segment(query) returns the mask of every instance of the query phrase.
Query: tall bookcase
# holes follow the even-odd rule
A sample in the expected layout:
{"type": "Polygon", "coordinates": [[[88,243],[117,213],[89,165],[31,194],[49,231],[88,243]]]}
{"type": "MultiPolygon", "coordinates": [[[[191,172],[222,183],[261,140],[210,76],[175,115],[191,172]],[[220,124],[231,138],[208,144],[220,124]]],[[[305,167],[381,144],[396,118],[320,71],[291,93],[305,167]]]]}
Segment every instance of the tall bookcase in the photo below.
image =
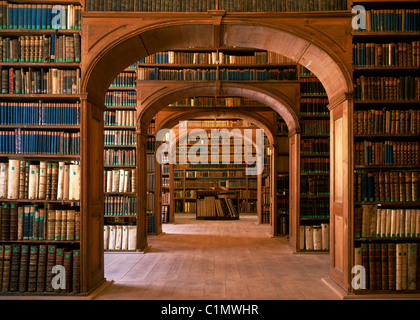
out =
{"type": "Polygon", "coordinates": [[[134,63],[117,76],[110,86],[105,98],[106,111],[104,113],[104,190],[105,194],[104,225],[104,248],[107,252],[136,251],[137,198],[136,181],[136,139],[135,135],[136,125],[136,110],[137,98],[136,85],[137,81],[136,76],[137,64],[134,63]]]}
{"type": "Polygon", "coordinates": [[[353,1],[353,5],[362,5],[366,10],[366,30],[362,24],[359,29],[353,30],[353,58],[355,97],[353,114],[354,172],[353,183],[354,227],[352,234],[353,265],[364,266],[366,276],[365,287],[352,288],[355,294],[389,293],[407,293],[420,292],[419,262],[420,236],[419,168],[420,112],[419,108],[420,98],[419,83],[420,79],[419,30],[418,20],[420,7],[418,1],[353,1]]]}
{"type": "Polygon", "coordinates": [[[84,215],[81,211],[80,154],[83,133],[81,123],[85,111],[80,107],[81,19],[82,1],[34,1],[22,2],[1,1],[0,37],[1,55],[0,61],[1,79],[0,108],[0,182],[0,257],[2,269],[1,294],[48,295],[77,295],[81,293],[82,238],[81,227],[84,215]],[[53,265],[63,265],[67,274],[65,289],[52,287],[53,265]],[[66,18],[59,21],[52,18],[53,5],[66,18]]]}
{"type": "Polygon", "coordinates": [[[276,196],[277,206],[277,211],[274,218],[277,219],[277,230],[273,230],[276,236],[284,236],[289,234],[289,146],[288,129],[286,123],[279,114],[276,114],[277,138],[277,156],[273,155],[272,161],[277,161],[277,192],[276,196]]]}
{"type": "Polygon", "coordinates": [[[299,231],[299,237],[297,247],[298,252],[329,252],[329,179],[329,163],[330,159],[329,148],[329,123],[328,98],[324,88],[317,77],[304,67],[300,66],[300,71],[299,76],[301,85],[300,96],[300,118],[301,130],[300,153],[300,211],[298,223],[299,231]]]}

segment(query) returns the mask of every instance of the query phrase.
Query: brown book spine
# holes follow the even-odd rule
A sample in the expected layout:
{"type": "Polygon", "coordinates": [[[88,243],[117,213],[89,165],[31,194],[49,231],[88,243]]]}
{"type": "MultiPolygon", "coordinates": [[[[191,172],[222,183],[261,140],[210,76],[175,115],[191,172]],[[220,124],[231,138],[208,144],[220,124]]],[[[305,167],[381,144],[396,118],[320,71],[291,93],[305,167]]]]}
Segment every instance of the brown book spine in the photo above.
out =
{"type": "Polygon", "coordinates": [[[63,260],[63,265],[65,269],[65,287],[64,292],[68,293],[71,292],[72,276],[72,262],[73,254],[71,250],[65,250],[63,254],[64,255],[63,260]]]}
{"type": "Polygon", "coordinates": [[[39,247],[36,245],[31,245],[30,248],[29,258],[28,277],[27,291],[30,292],[34,292],[36,291],[37,283],[36,284],[37,279],[37,275],[38,255],[38,251],[39,247]]]}
{"type": "Polygon", "coordinates": [[[8,292],[10,288],[10,282],[11,262],[12,250],[12,245],[5,244],[4,247],[3,269],[2,282],[2,292],[8,292]]]}
{"type": "Polygon", "coordinates": [[[46,281],[47,261],[47,257],[48,251],[47,245],[40,245],[38,251],[38,261],[37,268],[36,287],[36,291],[39,292],[44,292],[46,288],[46,281]]]}
{"type": "MultiPolygon", "coordinates": [[[[60,248],[57,248],[56,251],[55,262],[55,266],[63,266],[64,264],[64,249],[60,248]]],[[[58,289],[54,289],[54,292],[59,293],[63,292],[61,288],[56,288],[58,289]]],[[[66,272],[66,277],[67,279],[68,275],[66,272]]],[[[60,286],[62,285],[60,282],[60,286]]]]}
{"type": "Polygon", "coordinates": [[[73,257],[72,276],[72,291],[75,295],[76,294],[80,293],[80,250],[73,250],[73,257]]]}
{"type": "Polygon", "coordinates": [[[10,291],[14,292],[18,291],[19,275],[19,264],[20,260],[21,246],[18,244],[13,244],[12,247],[12,252],[10,270],[10,291]]]}
{"type": "Polygon", "coordinates": [[[10,211],[9,230],[9,240],[17,240],[18,238],[18,210],[17,203],[10,203],[10,211]]]}
{"type": "Polygon", "coordinates": [[[52,272],[52,268],[56,265],[56,247],[52,245],[51,245],[49,246],[48,247],[47,259],[46,270],[46,274],[45,291],[50,292],[54,292],[54,290],[52,286],[52,282],[54,275],[52,272]]]}
{"type": "Polygon", "coordinates": [[[362,255],[362,266],[364,267],[365,271],[365,279],[366,289],[370,289],[370,272],[369,253],[369,245],[367,244],[363,244],[361,245],[362,255]]]}
{"type": "Polygon", "coordinates": [[[4,249],[5,249],[4,245],[0,244],[0,291],[1,291],[3,275],[4,256],[4,249]]]}
{"type": "Polygon", "coordinates": [[[19,292],[23,292],[27,291],[28,270],[29,254],[29,246],[27,245],[21,245],[20,263],[19,270],[19,275],[18,290],[19,292]]]}

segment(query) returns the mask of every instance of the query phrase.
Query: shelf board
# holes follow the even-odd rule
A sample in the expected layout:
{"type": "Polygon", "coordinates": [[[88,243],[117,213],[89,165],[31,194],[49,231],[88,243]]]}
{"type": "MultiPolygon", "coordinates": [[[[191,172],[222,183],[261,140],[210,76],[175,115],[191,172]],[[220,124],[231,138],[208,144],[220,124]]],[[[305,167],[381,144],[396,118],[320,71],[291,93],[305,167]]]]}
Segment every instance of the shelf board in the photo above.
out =
{"type": "Polygon", "coordinates": [[[72,101],[81,99],[81,95],[79,94],[0,94],[0,99],[8,101],[32,100],[49,100],[47,101],[54,100],[56,101],[61,100],[72,100],[72,101]]]}
{"type": "Polygon", "coordinates": [[[80,130],[82,126],[78,125],[30,125],[26,124],[22,125],[17,125],[13,124],[15,125],[0,125],[0,129],[19,129],[17,128],[24,129],[47,129],[49,130],[54,129],[73,130],[80,130]]]}
{"type": "Polygon", "coordinates": [[[115,129],[132,130],[136,130],[136,126],[135,125],[133,126],[114,126],[106,125],[105,124],[104,129],[115,129]]]}
{"type": "Polygon", "coordinates": [[[418,37],[420,36],[420,32],[419,31],[407,32],[402,32],[392,31],[386,32],[380,31],[382,32],[366,31],[353,31],[352,33],[352,37],[355,38],[370,37],[381,38],[396,37],[400,38],[413,37],[418,37]]]}
{"type": "Polygon", "coordinates": [[[418,73],[419,69],[417,66],[370,66],[369,66],[353,66],[353,70],[356,71],[417,71],[418,73]]]}
{"type": "Polygon", "coordinates": [[[120,195],[135,196],[137,195],[137,192],[104,192],[105,195],[120,195]]]}
{"type": "Polygon", "coordinates": [[[420,201],[354,201],[355,206],[356,205],[373,205],[384,206],[403,207],[401,208],[408,207],[419,207],[420,209],[420,201]]]}
{"type": "MultiPolygon", "coordinates": [[[[34,35],[40,35],[61,34],[65,35],[68,34],[70,35],[76,33],[81,34],[81,29],[1,29],[1,34],[5,36],[11,36],[34,35]]],[[[21,2],[27,4],[32,2],[33,3],[39,4],[39,1],[29,0],[27,1],[21,2]]],[[[63,1],[56,1],[57,4],[63,4],[63,1]]],[[[51,1],[52,5],[53,1],[51,1]]]]}
{"type": "Polygon", "coordinates": [[[377,241],[397,241],[395,242],[404,241],[420,241],[420,237],[355,237],[354,240],[357,241],[372,241],[376,242],[377,241]]]}
{"type": "Polygon", "coordinates": [[[418,104],[419,102],[419,100],[354,100],[354,103],[355,105],[360,104],[381,104],[379,105],[385,104],[389,105],[394,104],[402,105],[405,104],[409,105],[414,104],[418,104]]]}
{"type": "Polygon", "coordinates": [[[327,176],[331,174],[327,173],[305,173],[301,172],[300,175],[303,176],[327,176]]]}
{"type": "Polygon", "coordinates": [[[136,91],[136,86],[119,87],[114,87],[110,86],[108,89],[108,91],[136,91]]]}
{"type": "Polygon", "coordinates": [[[59,245],[64,244],[80,244],[80,240],[0,240],[0,243],[19,243],[23,244],[27,243],[31,243],[44,244],[42,243],[49,244],[55,244],[59,245]]]}
{"type": "Polygon", "coordinates": [[[304,217],[300,217],[300,220],[303,221],[316,220],[329,221],[330,218],[320,218],[322,217],[314,218],[304,217]]]}
{"type": "Polygon", "coordinates": [[[401,134],[394,133],[396,134],[386,133],[373,133],[371,134],[356,134],[355,133],[354,138],[389,138],[387,139],[394,138],[418,138],[420,137],[420,133],[414,134],[401,134]]]}
{"type": "Polygon", "coordinates": [[[63,204],[67,204],[73,206],[79,206],[80,200],[55,200],[35,199],[0,199],[0,202],[9,202],[28,203],[46,203],[63,204]]]}
{"type": "Polygon", "coordinates": [[[305,153],[301,153],[300,156],[303,157],[316,157],[314,158],[319,157],[330,157],[330,154],[319,154],[305,153]]]}
{"type": "Polygon", "coordinates": [[[23,68],[27,67],[36,68],[54,68],[67,69],[71,69],[80,68],[80,63],[78,62],[0,62],[0,67],[10,67],[19,68],[23,67],[23,68]]]}
{"type": "Polygon", "coordinates": [[[106,215],[105,213],[104,217],[107,218],[122,218],[120,217],[125,218],[135,218],[138,216],[136,215],[106,215]]]}
{"type": "Polygon", "coordinates": [[[43,158],[60,159],[80,159],[80,155],[67,155],[47,154],[12,154],[8,153],[6,154],[0,154],[0,157],[18,158],[21,159],[33,159],[40,158],[45,159],[43,158]]]}
{"type": "Polygon", "coordinates": [[[420,165],[354,165],[354,169],[372,170],[383,169],[391,170],[402,169],[420,169],[420,165]]]}
{"type": "Polygon", "coordinates": [[[329,195],[300,195],[300,198],[307,199],[311,199],[324,198],[328,198],[331,196],[329,195]]]}
{"type": "Polygon", "coordinates": [[[135,148],[138,146],[135,144],[133,145],[104,145],[104,148],[135,148]]]}
{"type": "Polygon", "coordinates": [[[263,63],[265,64],[257,63],[244,64],[242,63],[228,64],[224,63],[212,64],[186,64],[164,63],[139,63],[137,68],[150,68],[173,69],[171,68],[178,69],[201,69],[205,68],[212,69],[222,68],[229,69],[264,69],[268,68],[271,69],[280,68],[278,69],[292,68],[296,68],[298,64],[294,63],[263,63]]]}
{"type": "Polygon", "coordinates": [[[137,107],[135,106],[106,106],[106,110],[118,110],[122,109],[127,110],[136,110],[137,107]]]}
{"type": "Polygon", "coordinates": [[[104,168],[136,168],[136,165],[104,165],[104,168]]]}

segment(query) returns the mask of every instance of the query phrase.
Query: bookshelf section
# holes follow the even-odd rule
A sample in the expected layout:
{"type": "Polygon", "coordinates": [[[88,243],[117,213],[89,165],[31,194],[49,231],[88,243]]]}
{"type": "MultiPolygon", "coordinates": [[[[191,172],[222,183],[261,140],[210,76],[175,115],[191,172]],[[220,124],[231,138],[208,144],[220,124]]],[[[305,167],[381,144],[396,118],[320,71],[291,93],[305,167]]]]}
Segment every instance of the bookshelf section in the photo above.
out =
{"type": "Polygon", "coordinates": [[[329,172],[330,166],[329,138],[330,128],[329,111],[327,107],[328,103],[328,98],[324,88],[318,78],[303,66],[300,66],[300,82],[301,86],[300,95],[300,122],[301,128],[300,151],[300,211],[298,225],[299,231],[298,252],[329,252],[329,202],[330,188],[329,184],[330,180],[329,172]]]}
{"type": "Polygon", "coordinates": [[[0,63],[1,81],[0,104],[0,277],[0,295],[81,295],[82,238],[81,227],[83,216],[81,204],[81,148],[83,111],[81,107],[80,86],[81,42],[81,5],[77,2],[70,3],[64,1],[55,3],[66,17],[60,21],[52,17],[53,4],[41,1],[25,4],[8,1],[0,1],[0,63]],[[51,286],[54,275],[51,268],[56,265],[64,267],[67,275],[65,289],[51,286]]]}
{"type": "Polygon", "coordinates": [[[105,98],[106,109],[104,113],[104,194],[105,198],[104,209],[104,252],[136,251],[137,235],[137,198],[136,181],[137,177],[136,162],[136,83],[136,64],[132,64],[118,75],[111,84],[105,98]]]}
{"type": "Polygon", "coordinates": [[[354,232],[352,236],[353,264],[364,268],[366,277],[363,285],[352,291],[357,294],[403,294],[420,292],[419,271],[420,220],[419,183],[419,154],[420,122],[418,106],[420,102],[419,83],[419,31],[418,20],[420,9],[417,3],[410,1],[389,1],[385,2],[353,2],[366,7],[366,29],[353,30],[353,71],[355,94],[353,121],[353,176],[354,232]],[[390,19],[383,19],[386,14],[390,19]]]}

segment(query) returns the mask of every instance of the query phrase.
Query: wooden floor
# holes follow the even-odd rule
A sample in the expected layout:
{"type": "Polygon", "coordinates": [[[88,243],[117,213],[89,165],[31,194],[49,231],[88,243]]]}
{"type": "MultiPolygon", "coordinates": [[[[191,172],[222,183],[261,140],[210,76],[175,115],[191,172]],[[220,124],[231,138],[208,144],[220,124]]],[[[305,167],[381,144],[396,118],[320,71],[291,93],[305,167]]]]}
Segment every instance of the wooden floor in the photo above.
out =
{"type": "Polygon", "coordinates": [[[287,299],[298,300],[311,299],[334,300],[339,298],[331,289],[322,282],[322,278],[327,278],[329,273],[329,254],[312,255],[293,254],[285,238],[272,238],[269,234],[269,226],[257,224],[255,216],[246,216],[237,221],[206,221],[191,219],[176,219],[176,223],[163,225],[164,235],[148,237],[148,242],[151,247],[147,253],[105,254],[105,276],[107,280],[113,280],[112,284],[106,287],[95,299],[104,300],[118,299],[143,300],[194,300],[233,299],[274,300],[287,299]]]}

